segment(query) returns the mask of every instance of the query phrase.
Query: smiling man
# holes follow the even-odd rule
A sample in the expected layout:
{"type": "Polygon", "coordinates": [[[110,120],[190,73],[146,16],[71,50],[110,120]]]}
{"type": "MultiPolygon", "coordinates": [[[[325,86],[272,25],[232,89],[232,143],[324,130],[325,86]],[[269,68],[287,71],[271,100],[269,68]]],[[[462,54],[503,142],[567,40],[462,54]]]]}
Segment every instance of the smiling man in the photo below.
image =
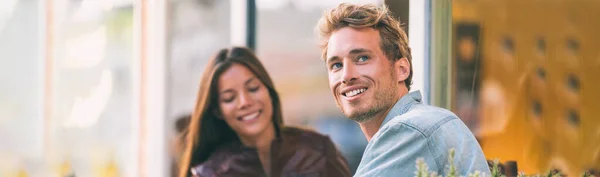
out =
{"type": "Polygon", "coordinates": [[[460,175],[464,176],[475,171],[491,174],[484,155],[474,136],[460,119],[448,110],[422,104],[420,91],[409,92],[412,80],[411,56],[406,34],[400,27],[400,22],[395,19],[385,6],[341,4],[339,6],[325,13],[317,26],[321,40],[322,56],[325,60],[329,77],[329,84],[337,105],[347,117],[358,122],[369,143],[366,148],[355,176],[412,176],[416,172],[416,158],[423,158],[430,170],[446,176],[448,163],[448,150],[454,148],[456,155],[454,161],[460,175]]]}

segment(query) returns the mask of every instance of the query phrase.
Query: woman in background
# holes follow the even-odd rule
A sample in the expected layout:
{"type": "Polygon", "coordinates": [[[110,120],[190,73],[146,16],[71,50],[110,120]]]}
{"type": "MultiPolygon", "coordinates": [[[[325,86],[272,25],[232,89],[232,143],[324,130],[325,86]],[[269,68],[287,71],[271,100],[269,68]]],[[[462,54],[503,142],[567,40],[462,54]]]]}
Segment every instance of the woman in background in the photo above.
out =
{"type": "Polygon", "coordinates": [[[271,177],[288,176],[324,176],[339,177],[350,176],[346,161],[328,137],[312,131],[284,126],[280,100],[269,75],[256,56],[247,48],[235,47],[228,49],[222,49],[209,62],[203,74],[200,84],[195,110],[191,120],[186,143],[186,149],[182,158],[180,172],[180,177],[195,176],[207,177],[244,176],[267,176],[271,177]]]}

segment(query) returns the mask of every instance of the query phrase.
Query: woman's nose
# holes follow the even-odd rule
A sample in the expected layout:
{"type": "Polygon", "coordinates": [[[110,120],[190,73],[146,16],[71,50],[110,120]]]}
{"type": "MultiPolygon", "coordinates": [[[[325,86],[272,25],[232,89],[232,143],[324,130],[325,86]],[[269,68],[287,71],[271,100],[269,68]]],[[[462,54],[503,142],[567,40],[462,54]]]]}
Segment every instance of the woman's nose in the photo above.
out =
{"type": "Polygon", "coordinates": [[[246,93],[242,93],[240,96],[239,109],[245,109],[251,106],[253,106],[252,105],[254,101],[252,97],[251,97],[249,93],[245,92],[246,93]]]}

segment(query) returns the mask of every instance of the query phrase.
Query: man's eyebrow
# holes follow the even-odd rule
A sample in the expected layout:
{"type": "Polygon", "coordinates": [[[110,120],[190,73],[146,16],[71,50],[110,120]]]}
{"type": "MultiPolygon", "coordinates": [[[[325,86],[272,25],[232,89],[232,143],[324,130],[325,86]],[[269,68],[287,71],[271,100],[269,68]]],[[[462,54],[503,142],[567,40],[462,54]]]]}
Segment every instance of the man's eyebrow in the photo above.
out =
{"type": "Polygon", "coordinates": [[[339,60],[339,57],[337,56],[333,56],[329,58],[328,58],[326,62],[327,63],[329,63],[336,60],[339,60]]]}
{"type": "Polygon", "coordinates": [[[367,49],[361,48],[356,48],[358,49],[354,49],[349,52],[349,54],[353,54],[364,53],[372,53],[372,51],[367,49]]]}
{"type": "MultiPolygon", "coordinates": [[[[372,53],[372,51],[368,49],[362,48],[355,48],[357,49],[353,49],[348,53],[352,55],[352,54],[367,53],[372,53]]],[[[329,63],[335,60],[339,60],[339,57],[337,56],[333,56],[329,58],[326,61],[326,63],[329,63]]]]}

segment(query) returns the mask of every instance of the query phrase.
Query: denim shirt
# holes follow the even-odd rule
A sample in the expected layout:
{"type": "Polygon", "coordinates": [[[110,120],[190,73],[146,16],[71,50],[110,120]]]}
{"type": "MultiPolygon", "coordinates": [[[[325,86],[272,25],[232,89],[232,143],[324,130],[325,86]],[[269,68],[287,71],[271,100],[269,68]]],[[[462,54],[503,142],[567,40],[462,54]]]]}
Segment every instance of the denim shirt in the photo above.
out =
{"type": "Polygon", "coordinates": [[[429,171],[446,176],[448,167],[448,149],[455,149],[454,163],[459,176],[465,176],[476,171],[483,173],[487,176],[491,175],[486,159],[479,145],[474,136],[462,121],[450,111],[440,108],[422,104],[422,100],[420,91],[415,91],[403,96],[393,107],[385,118],[378,131],[369,142],[364,152],[360,163],[354,177],[378,177],[415,176],[417,159],[422,158],[428,167],[429,171]]]}

